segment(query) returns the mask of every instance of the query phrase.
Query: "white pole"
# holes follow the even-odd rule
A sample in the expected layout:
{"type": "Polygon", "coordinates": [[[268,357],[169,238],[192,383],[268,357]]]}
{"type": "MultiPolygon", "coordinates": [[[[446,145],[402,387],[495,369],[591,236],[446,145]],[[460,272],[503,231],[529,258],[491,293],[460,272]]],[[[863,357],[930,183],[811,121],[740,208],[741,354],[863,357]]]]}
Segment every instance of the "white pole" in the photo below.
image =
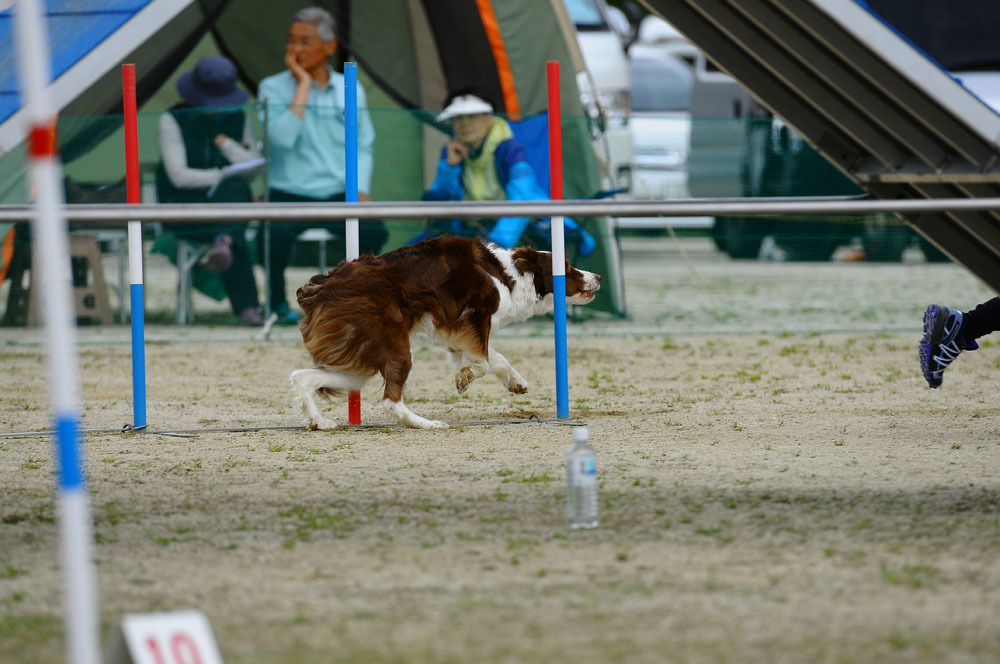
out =
{"type": "Polygon", "coordinates": [[[71,282],[68,231],[63,208],[62,169],[55,152],[55,126],[47,88],[51,72],[46,35],[38,0],[18,0],[16,11],[16,32],[24,103],[30,123],[29,151],[35,195],[33,224],[34,262],[32,294],[39,299],[44,317],[49,388],[58,456],[60,551],[64,588],[65,661],[77,664],[98,664],[100,659],[98,602],[89,502],[84,479],[78,409],[79,382],[71,282]]]}

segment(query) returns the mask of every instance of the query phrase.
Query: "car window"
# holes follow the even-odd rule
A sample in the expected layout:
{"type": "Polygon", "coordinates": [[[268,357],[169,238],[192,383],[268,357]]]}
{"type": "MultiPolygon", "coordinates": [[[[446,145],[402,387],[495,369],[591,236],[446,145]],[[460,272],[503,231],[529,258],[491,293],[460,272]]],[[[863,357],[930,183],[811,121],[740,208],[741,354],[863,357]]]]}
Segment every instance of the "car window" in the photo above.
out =
{"type": "Polygon", "coordinates": [[[607,30],[608,27],[600,8],[595,0],[566,0],[566,5],[571,19],[578,30],[607,30]]]}
{"type": "Polygon", "coordinates": [[[673,58],[660,60],[644,59],[634,59],[630,61],[631,79],[631,110],[636,111],[672,111],[685,110],[689,108],[694,75],[691,68],[681,60],[673,58]]]}

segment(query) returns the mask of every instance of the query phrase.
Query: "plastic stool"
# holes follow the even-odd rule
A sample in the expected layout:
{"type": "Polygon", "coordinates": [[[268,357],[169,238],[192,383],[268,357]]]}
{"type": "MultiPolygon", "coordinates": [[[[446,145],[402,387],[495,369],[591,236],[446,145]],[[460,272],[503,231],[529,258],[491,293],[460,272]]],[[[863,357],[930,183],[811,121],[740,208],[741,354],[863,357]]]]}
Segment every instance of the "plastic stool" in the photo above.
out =
{"type": "MultiPolygon", "coordinates": [[[[74,289],[74,295],[77,319],[93,319],[104,325],[114,324],[108,301],[107,288],[104,278],[100,249],[95,235],[70,234],[70,245],[71,267],[74,289]]],[[[27,325],[34,326],[38,324],[38,318],[36,298],[29,294],[28,305],[27,325]]],[[[34,288],[33,278],[28,290],[34,288]]]]}

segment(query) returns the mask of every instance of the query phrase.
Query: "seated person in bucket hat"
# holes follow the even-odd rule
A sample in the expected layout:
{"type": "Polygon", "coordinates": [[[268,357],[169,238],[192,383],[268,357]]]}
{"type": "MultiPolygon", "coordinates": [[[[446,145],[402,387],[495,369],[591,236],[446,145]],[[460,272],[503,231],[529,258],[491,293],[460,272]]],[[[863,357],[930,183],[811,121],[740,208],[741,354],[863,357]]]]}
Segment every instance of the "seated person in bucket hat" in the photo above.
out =
{"type": "MultiPolygon", "coordinates": [[[[424,196],[424,200],[456,200],[489,201],[545,200],[549,198],[540,185],[528,161],[524,146],[517,140],[508,122],[495,115],[493,104],[477,91],[463,90],[449,94],[444,110],[437,116],[438,121],[450,122],[453,131],[452,137],[442,150],[434,182],[424,196]]],[[[425,232],[417,238],[445,233],[480,236],[508,249],[519,243],[532,221],[529,217],[504,217],[497,220],[436,220],[429,223],[425,232]]],[[[568,238],[577,240],[580,256],[589,256],[596,247],[593,238],[568,216],[564,221],[568,238]]],[[[548,247],[548,236],[538,240],[548,247]]]]}
{"type": "MultiPolygon", "coordinates": [[[[251,202],[253,198],[247,178],[241,175],[225,177],[222,169],[230,164],[259,160],[261,156],[243,106],[250,95],[236,87],[238,69],[224,55],[201,58],[193,70],[182,75],[177,82],[177,89],[183,100],[159,117],[158,142],[161,158],[156,177],[158,201],[164,203],[198,203],[251,202]]],[[[210,245],[198,266],[202,273],[218,274],[235,315],[245,324],[258,325],[263,322],[243,223],[168,224],[170,232],[189,242],[210,245]]]]}

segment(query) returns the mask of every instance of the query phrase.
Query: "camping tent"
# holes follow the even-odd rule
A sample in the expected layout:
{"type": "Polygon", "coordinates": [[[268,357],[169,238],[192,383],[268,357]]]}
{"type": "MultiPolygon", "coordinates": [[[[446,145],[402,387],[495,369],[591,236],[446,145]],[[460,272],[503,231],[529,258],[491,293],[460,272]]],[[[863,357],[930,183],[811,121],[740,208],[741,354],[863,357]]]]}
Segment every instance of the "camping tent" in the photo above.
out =
{"type": "MultiPolygon", "coordinates": [[[[433,165],[446,136],[432,118],[449,90],[474,84],[498,99],[509,119],[518,120],[544,113],[547,105],[546,60],[561,61],[565,197],[586,197],[598,191],[600,179],[591,146],[591,127],[581,105],[575,77],[584,67],[563,0],[507,0],[498,3],[487,0],[315,0],[337,18],[341,56],[358,62],[363,85],[382,94],[368,95],[376,128],[374,195],[379,200],[416,200],[433,175],[433,165]]],[[[53,94],[63,119],[120,115],[122,106],[120,63],[136,64],[138,101],[141,107],[169,82],[196,46],[209,37],[215,49],[236,61],[243,85],[252,93],[261,79],[282,69],[286,22],[294,8],[267,0],[47,0],[48,28],[53,47],[53,94]]],[[[22,142],[25,135],[12,33],[12,8],[0,13],[0,154],[8,153],[0,160],[0,202],[24,203],[22,142]]],[[[626,313],[617,245],[611,224],[603,219],[585,221],[600,246],[581,266],[604,273],[607,294],[594,304],[619,315],[626,313]]],[[[60,150],[69,166],[107,136],[116,123],[60,122],[60,150]]]]}

